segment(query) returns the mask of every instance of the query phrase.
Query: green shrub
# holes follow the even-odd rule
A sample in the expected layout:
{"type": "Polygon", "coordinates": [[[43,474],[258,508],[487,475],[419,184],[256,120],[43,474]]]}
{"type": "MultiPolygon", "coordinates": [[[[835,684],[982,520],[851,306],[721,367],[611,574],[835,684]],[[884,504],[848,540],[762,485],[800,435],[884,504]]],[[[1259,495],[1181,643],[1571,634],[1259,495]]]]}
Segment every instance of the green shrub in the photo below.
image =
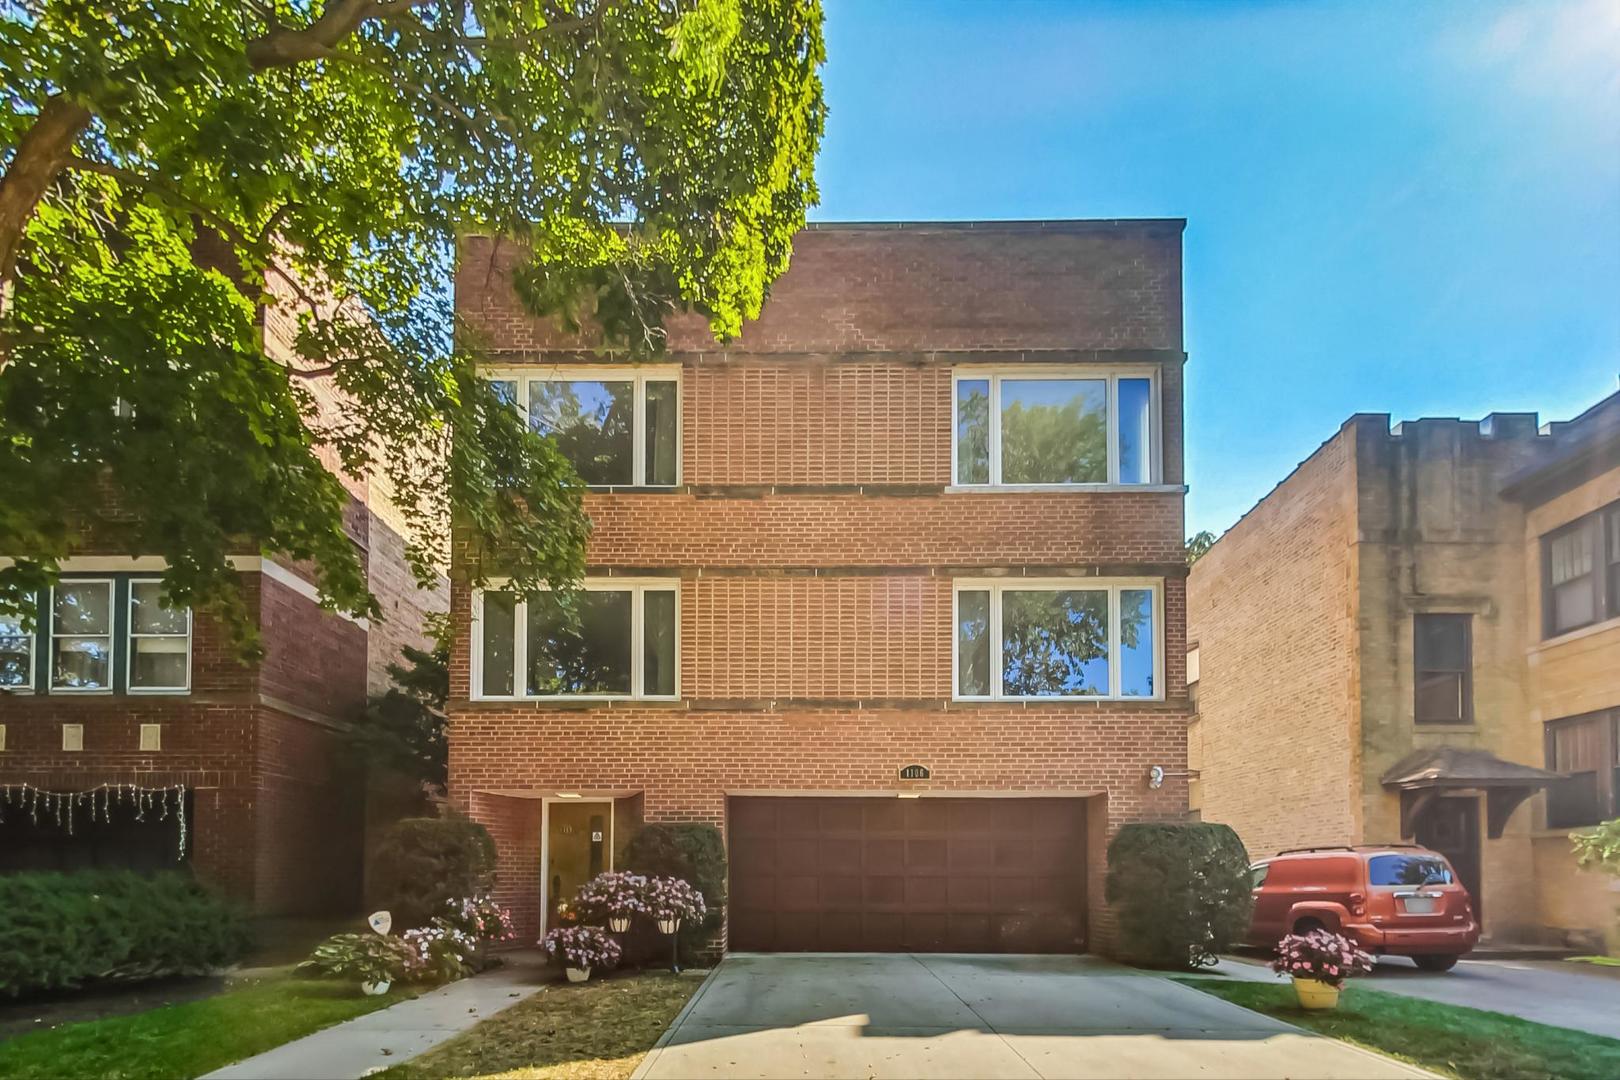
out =
{"type": "Polygon", "coordinates": [[[1123,958],[1147,965],[1190,969],[1213,962],[1246,934],[1252,901],[1247,850],[1229,826],[1205,823],[1137,824],[1123,826],[1108,848],[1106,898],[1115,909],[1119,932],[1118,951],[1123,958]]]}
{"type": "Polygon", "coordinates": [[[180,872],[147,876],[121,870],[71,873],[23,873],[0,875],[0,995],[14,997],[41,992],[71,990],[96,983],[136,981],[170,976],[203,974],[238,960],[251,942],[247,922],[240,911],[180,872]]]}
{"type": "Polygon", "coordinates": [[[410,945],[398,937],[366,931],[361,933],[343,933],[331,936],[316,947],[310,958],[299,964],[297,969],[318,976],[365,983],[393,982],[402,980],[417,958],[410,945]]]}
{"type": "Polygon", "coordinates": [[[411,927],[424,925],[451,900],[488,893],[492,882],[496,855],[494,843],[485,827],[462,816],[451,814],[442,817],[401,819],[388,829],[373,855],[371,869],[372,903],[391,911],[395,925],[411,927]]]}
{"type": "MultiPolygon", "coordinates": [[[[699,823],[643,824],[632,836],[626,849],[623,868],[642,875],[675,877],[693,884],[702,894],[709,913],[701,920],[683,925],[679,934],[681,950],[690,957],[706,947],[721,925],[726,897],[727,862],[724,844],[720,831],[712,825],[699,823]]],[[[655,933],[643,927],[639,933],[633,933],[629,951],[636,962],[659,961],[667,946],[655,933]]]]}

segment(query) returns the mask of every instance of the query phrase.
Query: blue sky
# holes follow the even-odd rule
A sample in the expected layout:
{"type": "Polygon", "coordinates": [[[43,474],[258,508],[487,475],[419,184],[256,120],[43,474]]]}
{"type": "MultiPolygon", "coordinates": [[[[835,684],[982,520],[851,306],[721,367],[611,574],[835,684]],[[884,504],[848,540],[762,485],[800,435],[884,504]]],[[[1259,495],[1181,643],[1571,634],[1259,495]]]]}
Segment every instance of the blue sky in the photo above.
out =
{"type": "Polygon", "coordinates": [[[1615,389],[1620,366],[1620,3],[1608,0],[1512,4],[1423,2],[969,3],[827,0],[829,126],[817,172],[823,198],[815,220],[1186,216],[1189,530],[1226,528],[1354,412],[1477,417],[1493,410],[1533,411],[1564,420],[1615,389]]]}

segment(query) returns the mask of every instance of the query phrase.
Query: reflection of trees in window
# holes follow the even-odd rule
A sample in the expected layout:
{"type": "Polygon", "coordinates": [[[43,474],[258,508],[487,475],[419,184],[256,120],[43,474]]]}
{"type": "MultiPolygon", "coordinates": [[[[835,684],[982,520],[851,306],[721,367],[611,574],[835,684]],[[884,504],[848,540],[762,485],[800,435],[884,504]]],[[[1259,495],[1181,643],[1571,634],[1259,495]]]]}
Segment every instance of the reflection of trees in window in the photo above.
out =
{"type": "Polygon", "coordinates": [[[530,594],[527,605],[528,660],[527,689],[529,694],[550,695],[575,694],[629,694],[631,690],[631,592],[586,591],[574,595],[569,602],[556,593],[530,594]]]}
{"type": "Polygon", "coordinates": [[[1003,693],[1020,697],[1060,694],[1109,694],[1108,649],[1108,592],[1088,590],[1040,591],[1009,590],[1002,595],[1002,631],[1003,693]]]}
{"type": "Polygon", "coordinates": [[[532,428],[551,437],[585,483],[600,485],[633,484],[633,439],[634,381],[546,381],[534,380],[529,383],[529,414],[532,428]]]}
{"type": "MultiPolygon", "coordinates": [[[[1037,390],[1014,389],[1022,384],[1004,381],[1001,427],[1001,470],[1003,483],[1100,483],[1108,480],[1106,382],[1072,382],[1072,397],[1062,402],[1040,401],[1037,390]]],[[[1053,383],[1035,383],[1026,385],[1043,388],[1053,383]]]]}
{"type": "Polygon", "coordinates": [[[965,696],[986,696],[991,693],[990,594],[988,590],[963,590],[957,594],[958,645],[958,694],[965,696]]]}
{"type": "Polygon", "coordinates": [[[1154,692],[1153,612],[1154,606],[1152,591],[1147,589],[1120,589],[1119,623],[1121,642],[1120,649],[1121,685],[1120,692],[1122,696],[1152,696],[1154,692]]]}
{"type": "Polygon", "coordinates": [[[957,482],[964,484],[981,484],[990,482],[990,454],[989,439],[990,401],[988,380],[962,380],[957,383],[957,482]]]}

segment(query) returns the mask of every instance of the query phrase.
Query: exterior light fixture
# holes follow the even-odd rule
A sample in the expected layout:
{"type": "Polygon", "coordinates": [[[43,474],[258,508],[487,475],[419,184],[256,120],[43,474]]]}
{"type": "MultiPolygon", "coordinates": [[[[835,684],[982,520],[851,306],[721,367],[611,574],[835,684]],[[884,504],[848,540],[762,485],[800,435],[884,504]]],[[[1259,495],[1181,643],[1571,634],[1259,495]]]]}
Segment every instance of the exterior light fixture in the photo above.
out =
{"type": "Polygon", "coordinates": [[[576,792],[558,792],[557,797],[561,799],[579,799],[583,796],[576,792]]]}
{"type": "Polygon", "coordinates": [[[1152,789],[1157,789],[1161,787],[1165,778],[1165,769],[1161,766],[1155,765],[1150,768],[1148,778],[1148,786],[1152,789]]]}

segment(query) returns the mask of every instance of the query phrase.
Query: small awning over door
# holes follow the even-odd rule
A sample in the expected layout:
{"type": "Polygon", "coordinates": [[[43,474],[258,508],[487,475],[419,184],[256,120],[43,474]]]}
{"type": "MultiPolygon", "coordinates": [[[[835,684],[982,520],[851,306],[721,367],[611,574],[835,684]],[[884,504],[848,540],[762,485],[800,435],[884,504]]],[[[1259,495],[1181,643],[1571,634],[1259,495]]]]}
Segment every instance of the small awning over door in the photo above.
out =
{"type": "Polygon", "coordinates": [[[1437,747],[1413,752],[1390,769],[1380,778],[1383,786],[1401,792],[1401,836],[1408,839],[1414,835],[1418,819],[1433,800],[1446,792],[1460,789],[1483,790],[1487,800],[1487,831],[1490,838],[1499,838],[1514,809],[1538,790],[1562,778],[1561,774],[1503,760],[1486,751],[1453,747],[1437,747]]]}

